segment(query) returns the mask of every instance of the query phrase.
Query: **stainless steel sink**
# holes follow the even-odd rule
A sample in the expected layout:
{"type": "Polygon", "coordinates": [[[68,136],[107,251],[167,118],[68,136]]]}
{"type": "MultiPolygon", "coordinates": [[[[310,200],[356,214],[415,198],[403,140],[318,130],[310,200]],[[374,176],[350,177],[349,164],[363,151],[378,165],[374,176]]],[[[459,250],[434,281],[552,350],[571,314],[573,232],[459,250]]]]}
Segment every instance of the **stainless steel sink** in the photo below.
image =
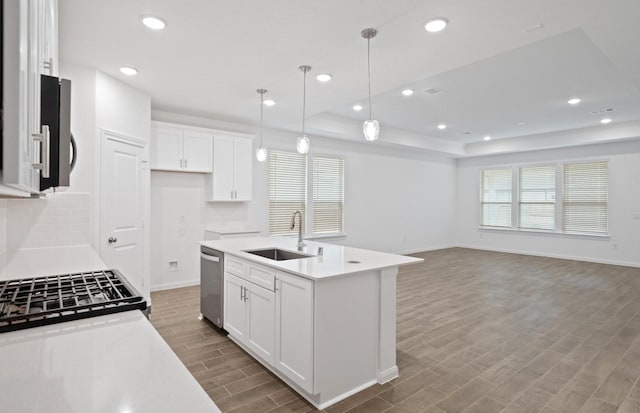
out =
{"type": "Polygon", "coordinates": [[[270,249],[250,250],[246,250],[245,252],[256,255],[273,260],[278,261],[305,258],[311,257],[312,255],[303,254],[281,249],[275,248],[268,248],[270,249]]]}

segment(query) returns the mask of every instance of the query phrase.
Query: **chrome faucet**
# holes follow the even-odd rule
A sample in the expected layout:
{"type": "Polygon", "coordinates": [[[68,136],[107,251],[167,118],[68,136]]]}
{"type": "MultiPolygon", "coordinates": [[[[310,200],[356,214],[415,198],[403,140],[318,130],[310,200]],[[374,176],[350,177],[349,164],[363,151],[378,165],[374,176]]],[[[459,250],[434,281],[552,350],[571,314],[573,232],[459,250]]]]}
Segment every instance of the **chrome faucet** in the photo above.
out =
{"type": "Polygon", "coordinates": [[[299,215],[298,230],[298,250],[302,250],[302,248],[306,246],[302,238],[302,214],[300,210],[297,210],[293,212],[290,229],[293,230],[295,226],[295,217],[299,215]]]}

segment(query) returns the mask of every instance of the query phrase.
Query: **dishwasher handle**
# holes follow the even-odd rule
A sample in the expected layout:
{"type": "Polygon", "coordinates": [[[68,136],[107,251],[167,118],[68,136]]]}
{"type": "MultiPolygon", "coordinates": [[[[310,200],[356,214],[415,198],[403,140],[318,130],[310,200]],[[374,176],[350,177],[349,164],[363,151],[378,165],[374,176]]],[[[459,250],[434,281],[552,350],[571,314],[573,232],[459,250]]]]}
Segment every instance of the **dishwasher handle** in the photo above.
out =
{"type": "Polygon", "coordinates": [[[216,262],[220,262],[220,258],[215,256],[208,255],[203,253],[201,253],[201,258],[209,261],[216,262]]]}

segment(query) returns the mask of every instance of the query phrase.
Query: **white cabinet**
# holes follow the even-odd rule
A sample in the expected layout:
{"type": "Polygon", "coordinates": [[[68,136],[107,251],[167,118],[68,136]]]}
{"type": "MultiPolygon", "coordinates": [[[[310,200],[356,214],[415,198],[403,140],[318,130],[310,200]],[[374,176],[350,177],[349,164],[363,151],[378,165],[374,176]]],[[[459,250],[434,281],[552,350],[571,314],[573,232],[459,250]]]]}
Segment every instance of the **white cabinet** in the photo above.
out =
{"type": "Polygon", "coordinates": [[[224,326],[233,339],[247,347],[251,352],[309,393],[313,393],[313,289],[313,282],[304,278],[274,270],[268,267],[250,262],[227,255],[225,259],[225,301],[224,326]]]}
{"type": "Polygon", "coordinates": [[[197,130],[184,129],[175,127],[168,127],[157,125],[152,126],[152,137],[150,151],[151,169],[171,171],[208,173],[212,171],[212,144],[213,134],[197,130]]]}
{"type": "Polygon", "coordinates": [[[40,172],[32,165],[41,163],[40,154],[41,143],[35,139],[43,132],[40,119],[40,78],[42,74],[57,75],[58,36],[57,29],[57,0],[15,0],[4,2],[3,21],[4,50],[3,71],[3,158],[0,185],[0,195],[28,196],[39,191],[39,180],[40,172]]]}
{"type": "Polygon", "coordinates": [[[276,339],[275,368],[310,394],[313,391],[313,282],[300,277],[284,273],[278,272],[276,282],[277,287],[276,302],[276,339]]]}
{"type": "Polygon", "coordinates": [[[224,292],[225,297],[224,322],[224,327],[234,339],[245,345],[266,363],[272,366],[274,365],[275,333],[275,296],[273,289],[269,290],[233,274],[231,271],[225,271],[224,292]]]}
{"type": "Polygon", "coordinates": [[[274,332],[275,316],[275,296],[274,292],[247,282],[245,292],[246,296],[247,312],[246,337],[245,341],[249,348],[264,360],[270,365],[274,365],[275,336],[274,332]]]}
{"type": "Polygon", "coordinates": [[[225,271],[224,278],[224,328],[232,335],[242,341],[244,341],[246,326],[246,307],[244,299],[244,295],[245,281],[225,271]]]}
{"type": "Polygon", "coordinates": [[[252,198],[252,167],[253,163],[252,152],[252,141],[250,138],[222,135],[215,135],[213,142],[213,174],[208,184],[208,201],[250,201],[252,198]]]}

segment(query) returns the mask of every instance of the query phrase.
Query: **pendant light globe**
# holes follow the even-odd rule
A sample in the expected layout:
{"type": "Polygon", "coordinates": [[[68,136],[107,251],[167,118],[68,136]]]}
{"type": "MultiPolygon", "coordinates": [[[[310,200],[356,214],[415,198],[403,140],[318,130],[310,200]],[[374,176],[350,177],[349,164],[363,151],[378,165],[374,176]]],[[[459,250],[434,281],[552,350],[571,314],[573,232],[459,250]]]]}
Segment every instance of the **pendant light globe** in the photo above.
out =
{"type": "Polygon", "coordinates": [[[258,147],[256,151],[256,157],[257,161],[262,162],[266,161],[268,154],[268,153],[267,149],[263,146],[262,145],[258,147]]]}
{"type": "Polygon", "coordinates": [[[372,120],[367,120],[363,122],[363,130],[364,136],[366,141],[374,141],[378,139],[380,130],[379,122],[376,120],[370,119],[372,120]]]}
{"type": "Polygon", "coordinates": [[[307,154],[309,150],[310,146],[310,139],[305,135],[298,137],[297,140],[296,146],[298,153],[303,154],[307,154]]]}

